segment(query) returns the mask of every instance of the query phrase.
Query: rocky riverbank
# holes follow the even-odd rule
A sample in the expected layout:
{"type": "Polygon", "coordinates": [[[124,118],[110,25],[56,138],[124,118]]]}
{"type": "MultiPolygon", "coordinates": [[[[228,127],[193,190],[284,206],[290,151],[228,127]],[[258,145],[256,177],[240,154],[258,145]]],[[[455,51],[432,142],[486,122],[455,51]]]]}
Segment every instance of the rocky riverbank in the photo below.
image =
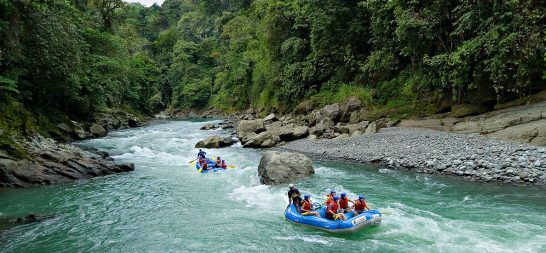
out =
{"type": "Polygon", "coordinates": [[[22,187],[53,184],[76,180],[89,178],[134,170],[134,164],[115,164],[106,152],[89,152],[72,145],[59,143],[51,139],[37,135],[29,140],[18,139],[19,144],[26,150],[27,154],[24,158],[17,158],[10,155],[2,150],[0,150],[0,187],[22,187]]]}
{"type": "Polygon", "coordinates": [[[517,144],[477,135],[469,135],[455,134],[428,129],[394,127],[382,129],[379,133],[345,138],[314,140],[306,139],[290,142],[281,149],[299,152],[318,158],[331,159],[369,163],[377,163],[392,168],[400,168],[424,173],[460,176],[473,181],[496,182],[519,184],[533,184],[542,185],[546,184],[546,148],[522,144],[517,144]]]}

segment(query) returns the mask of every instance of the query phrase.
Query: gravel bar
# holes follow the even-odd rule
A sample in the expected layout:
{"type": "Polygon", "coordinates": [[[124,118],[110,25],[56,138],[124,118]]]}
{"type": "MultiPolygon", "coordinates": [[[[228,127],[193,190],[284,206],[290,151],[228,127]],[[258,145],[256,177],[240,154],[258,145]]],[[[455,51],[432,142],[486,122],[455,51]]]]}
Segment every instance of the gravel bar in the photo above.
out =
{"type": "Polygon", "coordinates": [[[545,147],[539,147],[523,144],[516,144],[475,134],[471,135],[455,134],[428,129],[418,128],[404,128],[394,127],[381,129],[380,133],[344,138],[312,140],[303,139],[291,142],[280,148],[287,150],[303,153],[313,157],[336,160],[353,161],[363,163],[377,163],[390,168],[410,170],[423,173],[460,176],[472,181],[497,182],[525,185],[546,185],[546,151],[545,147]]]}

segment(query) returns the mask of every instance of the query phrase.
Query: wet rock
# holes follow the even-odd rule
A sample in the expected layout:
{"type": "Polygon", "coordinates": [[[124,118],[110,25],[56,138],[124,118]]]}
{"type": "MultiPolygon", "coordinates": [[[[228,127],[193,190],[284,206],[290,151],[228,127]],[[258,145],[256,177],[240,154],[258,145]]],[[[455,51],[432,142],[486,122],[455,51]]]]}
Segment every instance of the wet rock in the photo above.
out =
{"type": "Polygon", "coordinates": [[[203,125],[200,129],[201,130],[212,130],[217,128],[217,126],[213,124],[207,124],[203,125]]]}
{"type": "Polygon", "coordinates": [[[71,145],[57,143],[54,140],[38,136],[34,136],[31,140],[20,140],[20,144],[24,146],[29,155],[26,157],[18,159],[12,157],[6,156],[0,160],[0,187],[21,187],[37,185],[47,185],[89,178],[132,170],[135,166],[118,165],[98,155],[71,145]]]}
{"type": "Polygon", "coordinates": [[[91,134],[93,134],[94,137],[105,137],[107,134],[107,130],[105,128],[98,124],[92,124],[89,130],[91,134]]]}
{"type": "Polygon", "coordinates": [[[229,146],[233,144],[235,142],[229,137],[210,136],[205,139],[199,142],[195,145],[195,148],[219,148],[229,146]]]}
{"type": "Polygon", "coordinates": [[[137,119],[136,119],[131,118],[127,120],[127,123],[130,128],[140,127],[140,124],[137,119]]]}
{"type": "Polygon", "coordinates": [[[260,182],[263,184],[272,185],[280,184],[294,181],[314,174],[314,171],[311,159],[302,154],[286,152],[268,151],[262,157],[258,169],[258,174],[260,178],[260,182]]]}

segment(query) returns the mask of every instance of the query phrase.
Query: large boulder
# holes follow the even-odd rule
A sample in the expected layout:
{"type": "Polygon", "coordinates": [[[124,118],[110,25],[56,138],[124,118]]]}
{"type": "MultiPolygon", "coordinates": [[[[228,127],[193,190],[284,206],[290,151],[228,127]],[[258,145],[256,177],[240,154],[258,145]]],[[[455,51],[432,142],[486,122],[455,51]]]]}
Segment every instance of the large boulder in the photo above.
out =
{"type": "Polygon", "coordinates": [[[356,123],[355,121],[357,116],[352,113],[358,110],[362,107],[362,103],[360,99],[354,96],[350,96],[345,103],[341,105],[341,114],[339,120],[339,121],[347,123],[347,122],[351,122],[351,117],[352,119],[352,123],[356,123]]]}
{"type": "Polygon", "coordinates": [[[270,114],[266,116],[263,120],[265,122],[271,122],[276,121],[278,120],[275,114],[274,113],[270,113],[270,114]]]}
{"type": "Polygon", "coordinates": [[[237,134],[240,139],[244,138],[248,135],[252,133],[260,133],[266,130],[264,125],[264,121],[261,119],[258,119],[254,120],[243,120],[238,123],[237,130],[237,134]]]}
{"type": "Polygon", "coordinates": [[[365,134],[372,134],[377,133],[377,126],[376,122],[372,122],[372,123],[368,125],[365,131],[365,134]]]}
{"type": "Polygon", "coordinates": [[[93,134],[88,132],[84,130],[83,126],[79,123],[75,121],[71,121],[71,122],[74,127],[73,126],[74,131],[74,135],[75,139],[81,140],[91,138],[93,137],[93,134]]]}
{"type": "Polygon", "coordinates": [[[234,142],[232,138],[228,137],[210,136],[205,139],[199,142],[195,145],[195,148],[219,148],[229,146],[233,144],[234,142]]]}
{"type": "Polygon", "coordinates": [[[310,133],[316,135],[321,135],[325,132],[333,128],[335,123],[334,122],[333,120],[327,117],[326,117],[322,119],[322,120],[309,130],[310,133]]]}
{"type": "Polygon", "coordinates": [[[107,132],[105,128],[100,125],[95,123],[96,124],[92,124],[89,130],[90,133],[93,134],[94,137],[103,137],[107,135],[107,132]]]}
{"type": "Polygon", "coordinates": [[[248,148],[267,148],[272,147],[279,141],[280,141],[279,137],[275,135],[268,131],[264,132],[257,134],[254,133],[245,138],[243,143],[243,147],[248,148]]]}
{"type": "Polygon", "coordinates": [[[341,115],[341,109],[339,104],[335,103],[336,104],[332,104],[324,106],[321,110],[321,112],[324,116],[329,118],[336,122],[338,121],[341,115]]]}
{"type": "Polygon", "coordinates": [[[291,141],[307,137],[309,133],[309,128],[306,126],[295,126],[297,127],[284,128],[284,130],[279,134],[279,138],[283,141],[291,141]]]}
{"type": "Polygon", "coordinates": [[[314,174],[314,170],[312,165],[312,161],[306,156],[302,154],[296,153],[272,151],[267,151],[262,157],[258,169],[261,184],[273,185],[291,182],[314,174]]]}

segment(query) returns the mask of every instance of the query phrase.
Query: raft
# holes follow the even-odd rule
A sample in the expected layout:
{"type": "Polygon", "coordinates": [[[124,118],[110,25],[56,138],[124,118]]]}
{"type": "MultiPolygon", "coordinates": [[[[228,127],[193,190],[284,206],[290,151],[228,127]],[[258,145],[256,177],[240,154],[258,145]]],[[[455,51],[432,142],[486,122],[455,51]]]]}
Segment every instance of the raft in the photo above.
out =
{"type": "Polygon", "coordinates": [[[208,168],[210,169],[204,170],[206,169],[201,170],[201,166],[200,165],[198,161],[197,163],[196,161],[195,166],[198,172],[199,170],[200,172],[201,173],[208,173],[215,172],[224,171],[227,169],[221,168],[214,168],[215,162],[212,160],[207,158],[206,160],[208,165],[208,168]]]}
{"type": "Polygon", "coordinates": [[[297,212],[296,207],[292,204],[285,212],[285,218],[289,221],[294,223],[313,227],[330,232],[337,233],[348,233],[357,231],[362,229],[380,225],[382,218],[381,213],[377,210],[370,210],[353,217],[353,213],[345,213],[347,221],[326,219],[326,206],[313,211],[319,212],[321,217],[311,216],[304,216],[297,212]]]}

